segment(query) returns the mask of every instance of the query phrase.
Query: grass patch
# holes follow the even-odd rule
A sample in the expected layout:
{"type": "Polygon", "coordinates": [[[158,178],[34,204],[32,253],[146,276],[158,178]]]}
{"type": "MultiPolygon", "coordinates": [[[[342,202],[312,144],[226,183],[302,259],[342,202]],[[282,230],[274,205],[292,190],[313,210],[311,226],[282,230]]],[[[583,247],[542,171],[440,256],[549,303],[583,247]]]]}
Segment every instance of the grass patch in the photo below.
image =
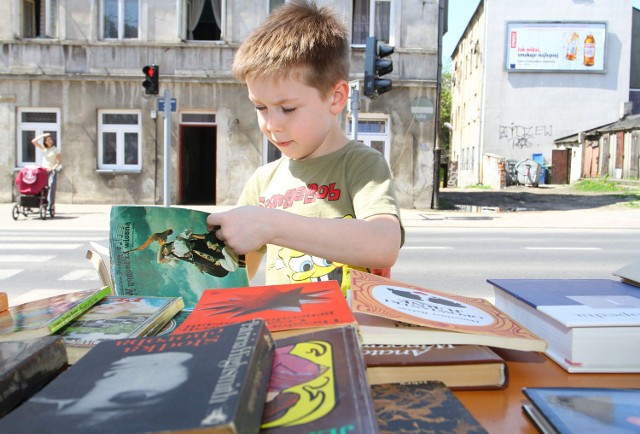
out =
{"type": "Polygon", "coordinates": [[[479,184],[474,184],[476,185],[471,185],[466,187],[466,188],[473,189],[487,190],[491,189],[491,186],[487,185],[479,184]]]}
{"type": "Polygon", "coordinates": [[[614,182],[610,182],[603,178],[590,178],[588,179],[583,179],[579,181],[575,184],[575,189],[579,191],[588,192],[623,192],[628,190],[620,185],[614,182]]]}
{"type": "Polygon", "coordinates": [[[610,192],[619,193],[619,196],[624,197],[629,200],[626,205],[632,208],[640,208],[640,190],[636,187],[631,187],[612,181],[610,181],[606,178],[595,178],[591,179],[583,179],[578,182],[574,186],[576,190],[586,192],[610,192]]]}

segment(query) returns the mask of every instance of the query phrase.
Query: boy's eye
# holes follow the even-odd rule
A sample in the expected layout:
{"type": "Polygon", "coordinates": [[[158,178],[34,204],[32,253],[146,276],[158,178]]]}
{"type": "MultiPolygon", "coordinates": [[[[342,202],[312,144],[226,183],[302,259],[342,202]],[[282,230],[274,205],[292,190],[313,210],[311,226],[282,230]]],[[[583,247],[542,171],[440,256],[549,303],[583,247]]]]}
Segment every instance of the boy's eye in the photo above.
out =
{"type": "Polygon", "coordinates": [[[292,108],[282,107],[282,111],[285,113],[290,113],[296,110],[296,108],[292,108]]]}
{"type": "Polygon", "coordinates": [[[266,110],[266,107],[262,106],[257,106],[254,108],[258,111],[262,111],[266,110]]]}

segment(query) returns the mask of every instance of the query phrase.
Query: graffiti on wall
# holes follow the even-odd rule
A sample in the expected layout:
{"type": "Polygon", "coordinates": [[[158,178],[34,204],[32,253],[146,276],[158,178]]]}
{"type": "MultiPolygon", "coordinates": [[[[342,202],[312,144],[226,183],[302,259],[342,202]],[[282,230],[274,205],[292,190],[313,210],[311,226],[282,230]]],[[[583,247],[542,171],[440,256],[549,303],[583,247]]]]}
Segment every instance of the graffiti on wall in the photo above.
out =
{"type": "Polygon", "coordinates": [[[545,125],[531,126],[519,125],[512,122],[510,125],[499,125],[499,140],[505,140],[513,148],[522,149],[532,147],[534,144],[536,137],[550,137],[553,133],[552,125],[545,125]]]}

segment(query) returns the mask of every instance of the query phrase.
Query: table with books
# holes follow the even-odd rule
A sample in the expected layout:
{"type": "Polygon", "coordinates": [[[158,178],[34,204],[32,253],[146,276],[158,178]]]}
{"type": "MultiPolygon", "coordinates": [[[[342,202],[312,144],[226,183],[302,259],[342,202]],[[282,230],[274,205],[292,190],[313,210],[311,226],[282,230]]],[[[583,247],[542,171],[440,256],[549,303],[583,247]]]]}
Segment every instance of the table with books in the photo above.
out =
{"type": "Polygon", "coordinates": [[[541,353],[495,349],[497,353],[507,361],[509,376],[508,386],[502,390],[462,390],[454,391],[455,395],[489,433],[538,433],[536,427],[527,417],[523,411],[522,406],[527,400],[521,389],[525,387],[599,387],[622,388],[640,388],[640,374],[614,373],[616,374],[569,373],[541,353]]]}

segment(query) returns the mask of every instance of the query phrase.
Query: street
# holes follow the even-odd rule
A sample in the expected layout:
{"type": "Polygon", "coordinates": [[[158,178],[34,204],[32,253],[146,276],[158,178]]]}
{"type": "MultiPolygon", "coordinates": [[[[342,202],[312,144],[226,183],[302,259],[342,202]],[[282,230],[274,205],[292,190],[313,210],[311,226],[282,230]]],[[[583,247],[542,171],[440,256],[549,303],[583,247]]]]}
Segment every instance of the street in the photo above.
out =
{"type": "MultiPolygon", "coordinates": [[[[606,211],[592,210],[497,213],[473,213],[403,210],[403,220],[406,230],[406,241],[392,272],[392,278],[416,285],[460,294],[493,299],[493,291],[486,279],[495,278],[614,278],[611,273],[640,257],[640,209],[606,211]]],[[[0,204],[0,290],[8,292],[11,304],[58,293],[100,286],[97,274],[85,256],[88,248],[104,254],[108,246],[108,205],[59,205],[59,216],[44,221],[34,217],[13,221],[10,216],[10,204],[0,204]]],[[[264,281],[260,273],[252,284],[261,285],[264,281]]]]}

